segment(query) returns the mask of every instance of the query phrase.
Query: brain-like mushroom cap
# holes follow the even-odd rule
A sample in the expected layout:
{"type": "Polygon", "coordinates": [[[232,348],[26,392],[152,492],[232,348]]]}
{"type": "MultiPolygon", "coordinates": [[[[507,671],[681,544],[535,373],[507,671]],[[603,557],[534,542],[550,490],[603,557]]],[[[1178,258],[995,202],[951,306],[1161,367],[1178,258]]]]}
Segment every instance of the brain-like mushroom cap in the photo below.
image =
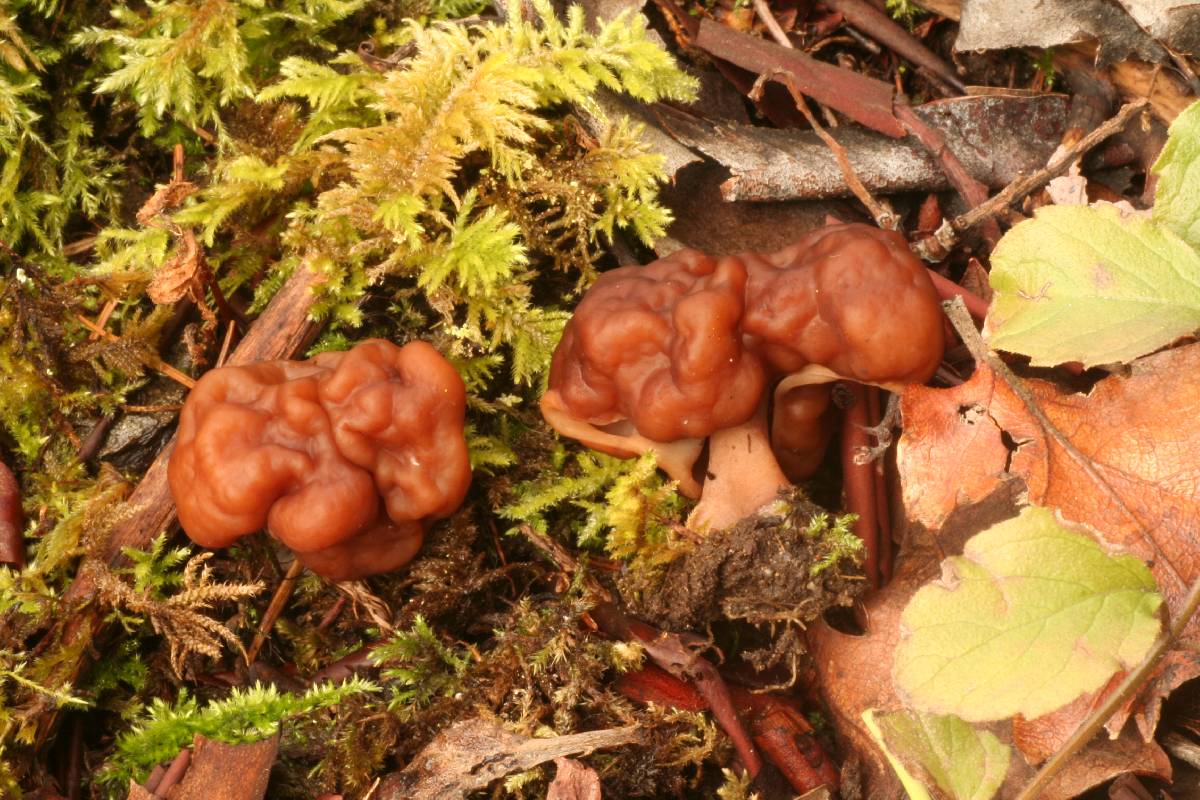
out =
{"type": "Polygon", "coordinates": [[[623,456],[656,449],[659,463],[690,497],[701,495],[693,469],[706,436],[732,430],[745,442],[768,379],[782,378],[776,389],[774,442],[797,477],[816,467],[827,437],[822,424],[828,402],[828,390],[808,389],[811,384],[844,378],[889,387],[928,380],[941,360],[944,344],[939,297],[927,273],[899,235],[859,224],[822,227],[777,253],[714,257],[686,249],[642,267],[625,267],[603,274],[580,302],[555,353],[541,411],[551,427],[596,449],[623,456]]]}
{"type": "Polygon", "coordinates": [[[770,255],[743,254],[749,274],[744,330],[776,373],[791,374],[816,364],[837,376],[861,382],[888,386],[926,381],[936,369],[944,349],[943,323],[938,295],[927,272],[899,234],[860,224],[844,224],[815,229],[791,246],[770,255]]]}
{"type": "Polygon", "coordinates": [[[754,412],[765,386],[765,372],[759,357],[745,350],[741,331],[746,280],[745,264],[735,258],[713,258],[687,249],[646,266],[622,267],[603,274],[580,302],[555,353],[550,374],[549,402],[596,426],[628,419],[639,434],[658,443],[704,436],[747,420],[754,412]]]}
{"type": "Polygon", "coordinates": [[[471,477],[464,435],[465,388],[455,369],[430,345],[417,341],[400,348],[384,340],[367,340],[345,353],[324,353],[308,361],[277,361],[212,369],[193,388],[182,411],[176,446],[168,465],[168,477],[183,529],[201,546],[222,547],[265,526],[316,572],[340,580],[396,569],[416,555],[428,522],[450,515],[464,499],[471,477]]]}

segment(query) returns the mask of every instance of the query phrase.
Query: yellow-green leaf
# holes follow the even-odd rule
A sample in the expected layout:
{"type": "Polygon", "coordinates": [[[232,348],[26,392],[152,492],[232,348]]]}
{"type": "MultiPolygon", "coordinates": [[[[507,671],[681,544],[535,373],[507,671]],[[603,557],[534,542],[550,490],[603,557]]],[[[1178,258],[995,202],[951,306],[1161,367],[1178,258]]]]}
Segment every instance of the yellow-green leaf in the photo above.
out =
{"type": "Polygon", "coordinates": [[[1153,218],[1169,228],[1194,248],[1200,249],[1200,100],[1183,111],[1171,125],[1166,145],[1152,169],[1159,176],[1153,218]]]}
{"type": "Polygon", "coordinates": [[[877,715],[872,709],[869,729],[883,747],[894,768],[897,760],[904,765],[896,770],[908,774],[908,782],[902,778],[911,797],[914,793],[908,784],[921,775],[925,785],[933,785],[952,800],[991,800],[999,789],[1007,773],[1011,757],[1011,749],[989,731],[977,730],[958,717],[951,715],[935,715],[904,711],[877,715]]]}
{"type": "Polygon", "coordinates": [[[1039,209],[1033,219],[1019,223],[1001,239],[993,253],[990,279],[994,294],[984,330],[992,348],[1030,355],[1033,365],[1053,365],[1074,360],[1089,365],[1129,361],[1160,348],[1200,327],[1200,254],[1166,227],[1108,205],[1092,206],[1050,206],[1039,209]]]}
{"type": "Polygon", "coordinates": [[[1160,624],[1155,612],[1162,602],[1148,567],[1134,556],[1109,556],[1092,538],[1064,527],[1047,508],[1028,507],[1017,517],[996,525],[970,539],[961,555],[944,560],[941,578],[917,591],[901,616],[901,640],[895,653],[893,674],[897,689],[910,707],[935,714],[955,714],[971,722],[1005,719],[1018,713],[1030,719],[1046,714],[1103,685],[1116,671],[1133,667],[1145,656],[1159,634],[1160,624]]]}

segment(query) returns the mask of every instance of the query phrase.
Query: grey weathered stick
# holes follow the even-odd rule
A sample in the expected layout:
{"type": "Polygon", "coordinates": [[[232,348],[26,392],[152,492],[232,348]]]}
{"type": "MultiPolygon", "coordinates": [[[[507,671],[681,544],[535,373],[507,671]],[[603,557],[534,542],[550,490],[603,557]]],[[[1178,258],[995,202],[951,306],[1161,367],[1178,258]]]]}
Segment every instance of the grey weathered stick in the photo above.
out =
{"type": "Polygon", "coordinates": [[[458,800],[509,774],[522,771],[563,756],[586,754],[598,749],[625,745],[639,741],[639,727],[635,725],[546,738],[528,738],[509,731],[494,722],[482,719],[460,721],[437,736],[417,755],[403,771],[389,775],[379,784],[376,800],[458,800]]]}
{"type": "MultiPolygon", "coordinates": [[[[730,177],[720,185],[724,201],[771,201],[843,197],[851,194],[835,155],[814,131],[765,127],[729,121],[712,121],[675,108],[655,105],[645,121],[669,134],[668,142],[682,144],[715,160],[730,171],[730,177]]],[[[943,132],[969,175],[994,190],[1002,189],[1018,178],[1043,169],[1060,142],[1067,122],[1067,100],[1062,95],[981,95],[942,100],[914,107],[914,113],[943,132]]],[[[942,191],[951,187],[944,170],[915,138],[896,139],[849,124],[825,131],[845,150],[853,170],[872,194],[885,195],[915,191],[942,191]]]]}

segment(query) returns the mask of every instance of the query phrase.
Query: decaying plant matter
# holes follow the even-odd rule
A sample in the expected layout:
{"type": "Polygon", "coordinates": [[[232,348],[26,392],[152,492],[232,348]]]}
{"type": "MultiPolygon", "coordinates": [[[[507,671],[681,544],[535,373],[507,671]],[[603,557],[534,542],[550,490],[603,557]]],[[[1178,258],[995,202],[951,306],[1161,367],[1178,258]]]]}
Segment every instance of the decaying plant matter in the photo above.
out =
{"type": "MultiPolygon", "coordinates": [[[[1186,275],[1200,252],[1191,187],[1200,110],[1163,129],[1186,106],[1198,56],[1186,35],[1157,47],[1154,19],[1123,27],[1160,66],[1124,62],[1098,72],[1089,47],[953,54],[993,0],[975,0],[958,28],[956,0],[882,3],[842,0],[809,3],[658,0],[645,6],[473,0],[118,0],[104,4],[11,0],[0,10],[0,796],[126,798],[195,786],[273,797],[648,797],[885,796],[897,788],[885,749],[936,796],[987,798],[1008,769],[1002,800],[1058,745],[1083,748],[1052,790],[1091,785],[1131,766],[1162,778],[1170,762],[1151,737],[1162,699],[1196,671],[1194,623],[1158,640],[1161,670],[1138,657],[1160,626],[1155,609],[1191,613],[1187,510],[1194,505],[1188,453],[1164,445],[1164,430],[1188,431],[1187,404],[1160,389],[1200,306],[1186,275]],[[992,700],[1031,714],[976,726],[980,705],[937,692],[1031,668],[1067,657],[1086,665],[1086,685],[1048,671],[1024,682],[1067,696],[1104,683],[1110,663],[1149,683],[1149,699],[1125,705],[1097,690],[1046,716],[1019,695],[992,700]],[[1029,632],[1004,615],[1045,611],[1080,636],[975,669],[976,649],[931,679],[923,670],[949,648],[928,647],[943,623],[973,626],[953,642],[1029,632]],[[1024,511],[959,554],[954,525],[983,494],[1010,491],[1058,511],[1024,511]],[[1129,334],[1124,311],[1096,324],[1085,288],[1126,310],[1148,298],[1174,297],[1170,332],[1129,334]],[[876,229],[851,201],[797,202],[796,138],[828,152],[821,181],[864,206],[876,229]],[[964,296],[987,342],[956,320],[980,368],[948,337],[937,296],[964,296]],[[998,568],[1008,531],[1032,518],[1037,551],[998,568]],[[904,440],[895,459],[879,387],[903,393],[904,440]],[[1114,340],[1147,359],[1101,379],[1114,340]],[[1036,332],[1064,296],[1072,302],[1049,351],[1036,332]],[[1116,560],[1065,518],[1154,563],[1116,560]],[[897,153],[922,167],[919,182],[895,181],[897,153]],[[1099,563],[1108,567],[1039,589],[1032,582],[1099,563]],[[1115,703],[1111,740],[1082,743],[1115,703]],[[987,345],[1033,356],[1038,380],[987,345]],[[1101,425],[1079,414],[1093,405],[1123,417],[1101,425]],[[960,613],[964,593],[1005,599],[960,613]],[[949,771],[937,760],[949,741],[965,755],[949,771]],[[249,763],[241,782],[219,766],[249,763]],[[1084,272],[1053,263],[1067,250],[1084,272]]],[[[1169,708],[1170,742],[1192,735],[1169,708]]]]}

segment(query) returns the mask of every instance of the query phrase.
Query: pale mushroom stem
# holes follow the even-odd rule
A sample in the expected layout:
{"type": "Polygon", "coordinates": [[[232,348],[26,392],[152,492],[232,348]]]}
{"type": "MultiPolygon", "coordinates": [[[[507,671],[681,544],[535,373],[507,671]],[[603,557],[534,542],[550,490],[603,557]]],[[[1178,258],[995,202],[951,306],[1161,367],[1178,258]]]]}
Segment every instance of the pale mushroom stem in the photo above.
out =
{"type": "Polygon", "coordinates": [[[780,491],[791,486],[776,460],[772,451],[766,425],[766,403],[764,399],[753,417],[743,424],[716,432],[709,438],[709,458],[706,477],[700,500],[687,521],[690,528],[714,531],[729,527],[776,499],[780,491]]]}

